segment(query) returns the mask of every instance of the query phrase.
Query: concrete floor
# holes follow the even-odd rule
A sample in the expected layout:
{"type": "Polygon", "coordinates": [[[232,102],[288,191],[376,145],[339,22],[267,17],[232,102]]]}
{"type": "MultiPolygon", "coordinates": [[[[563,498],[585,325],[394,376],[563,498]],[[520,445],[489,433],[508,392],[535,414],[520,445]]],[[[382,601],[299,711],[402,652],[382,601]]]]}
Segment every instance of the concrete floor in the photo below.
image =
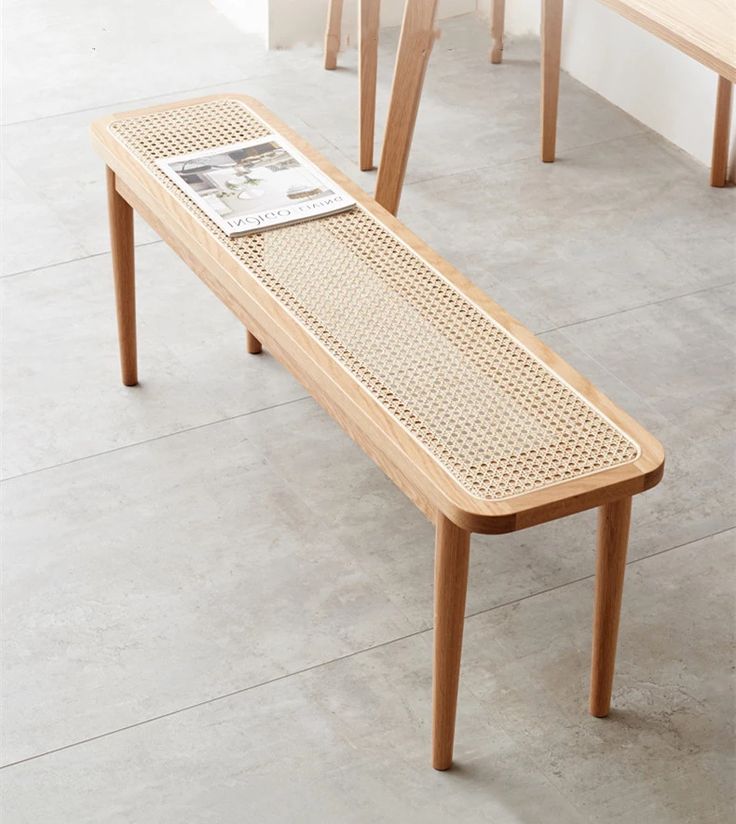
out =
{"type": "MultiPolygon", "coordinates": [[[[664,483],[636,499],[614,704],[608,721],[586,715],[594,539],[593,512],[510,536],[474,538],[455,768],[443,775],[429,769],[433,529],[270,356],[247,357],[241,326],[146,226],[138,226],[141,387],[119,386],[102,165],[88,146],[87,125],[102,114],[214,91],[241,91],[258,97],[369,190],[375,180],[356,168],[356,54],[346,53],[337,72],[324,73],[317,48],[267,54],[202,0],[110,3],[13,0],[5,6],[6,57],[3,144],[5,191],[3,392],[4,396],[3,769],[3,824],[109,822],[610,822],[725,822],[734,811],[734,535],[733,397],[735,332],[734,191],[709,189],[706,169],[567,76],[562,81],[558,164],[542,165],[537,158],[538,63],[535,43],[511,40],[503,67],[487,64],[487,32],[473,17],[448,22],[432,59],[400,215],[415,230],[661,439],[669,456],[664,483]]],[[[387,31],[381,50],[379,123],[383,120],[397,33],[387,31]]]]}

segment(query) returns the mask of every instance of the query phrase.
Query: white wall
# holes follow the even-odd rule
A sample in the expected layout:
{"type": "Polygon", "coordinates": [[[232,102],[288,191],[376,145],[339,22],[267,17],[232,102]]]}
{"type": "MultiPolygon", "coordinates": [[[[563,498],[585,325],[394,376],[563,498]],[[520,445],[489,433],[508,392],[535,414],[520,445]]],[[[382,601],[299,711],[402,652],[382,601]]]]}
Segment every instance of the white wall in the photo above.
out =
{"type": "MultiPolygon", "coordinates": [[[[323,43],[328,4],[328,0],[211,0],[212,4],[243,31],[259,34],[269,48],[275,49],[292,47],[298,44],[313,45],[323,43]]],[[[344,0],[342,31],[342,48],[355,44],[357,37],[357,0],[344,0]]],[[[476,0],[439,0],[438,14],[441,19],[476,11],[476,0]]],[[[404,0],[381,0],[381,27],[400,26],[404,5],[404,0]]]]}
{"type": "MultiPolygon", "coordinates": [[[[323,42],[328,0],[270,0],[270,25],[269,44],[271,48],[286,48],[297,43],[315,44],[323,42]]],[[[344,0],[342,34],[344,47],[354,44],[357,39],[357,0],[344,0]]],[[[405,0],[382,0],[380,16],[382,27],[400,26],[405,0]]],[[[438,14],[440,19],[476,11],[476,0],[439,0],[438,14]]]]}
{"type": "MultiPolygon", "coordinates": [[[[562,67],[573,76],[707,165],[710,161],[717,78],[714,72],[594,0],[566,0],[563,30],[562,67]]],[[[506,0],[506,29],[509,34],[539,34],[541,0],[506,0]]],[[[487,14],[487,4],[481,0],[478,8],[487,14]]],[[[507,53],[514,53],[512,45],[507,53]]]]}
{"type": "Polygon", "coordinates": [[[268,45],[269,5],[269,0],[210,0],[213,6],[225,16],[243,32],[256,34],[263,39],[264,44],[268,45]]]}

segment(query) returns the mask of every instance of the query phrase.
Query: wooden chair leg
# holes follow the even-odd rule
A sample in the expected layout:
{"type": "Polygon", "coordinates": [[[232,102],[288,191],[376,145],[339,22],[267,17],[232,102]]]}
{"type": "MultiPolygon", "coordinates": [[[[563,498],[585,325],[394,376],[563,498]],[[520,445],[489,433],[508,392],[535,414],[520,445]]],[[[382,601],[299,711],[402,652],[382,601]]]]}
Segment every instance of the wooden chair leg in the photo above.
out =
{"type": "Polygon", "coordinates": [[[380,0],[360,0],[359,47],[360,129],[360,169],[366,171],[373,168],[373,158],[375,115],[378,40],[380,9],[380,0]]]}
{"type": "Polygon", "coordinates": [[[343,4],[343,0],[329,0],[327,22],[325,34],[324,55],[324,68],[330,70],[337,68],[337,55],[340,47],[343,4]]]}
{"type": "Polygon", "coordinates": [[[406,0],[394,75],[391,98],[376,186],[375,199],[391,213],[396,213],[400,199],[425,73],[435,36],[435,23],[437,0],[406,0]]]}
{"type": "Polygon", "coordinates": [[[605,717],[609,714],[614,673],[619,622],[623,590],[632,500],[628,497],[600,507],[598,517],[597,557],[590,696],[590,713],[597,717],[605,717]]]}
{"type": "Polygon", "coordinates": [[[563,0],[542,0],[541,86],[541,157],[544,162],[553,162],[555,158],[560,65],[563,6],[563,0]]]}
{"type": "Polygon", "coordinates": [[[504,45],[505,11],[505,0],[492,0],[491,19],[491,28],[492,48],[490,54],[490,61],[494,64],[500,64],[502,61],[502,56],[504,45]]]}
{"type": "Polygon", "coordinates": [[[448,770],[452,762],[464,619],[468,574],[470,533],[462,529],[438,513],[436,532],[434,618],[433,710],[432,759],[433,767],[438,770],[448,770]]]}
{"type": "Polygon", "coordinates": [[[728,176],[728,164],[730,133],[732,82],[720,75],[718,81],[716,107],[713,137],[713,144],[710,180],[711,186],[718,187],[725,186],[728,176]]]}
{"type": "Polygon", "coordinates": [[[262,346],[260,342],[250,331],[246,330],[247,349],[248,353],[253,354],[259,354],[262,350],[262,346]]]}
{"type": "Polygon", "coordinates": [[[134,236],[133,209],[117,191],[114,172],[107,166],[106,170],[108,201],[108,211],[115,290],[122,382],[129,387],[138,383],[137,369],[134,236]]]}

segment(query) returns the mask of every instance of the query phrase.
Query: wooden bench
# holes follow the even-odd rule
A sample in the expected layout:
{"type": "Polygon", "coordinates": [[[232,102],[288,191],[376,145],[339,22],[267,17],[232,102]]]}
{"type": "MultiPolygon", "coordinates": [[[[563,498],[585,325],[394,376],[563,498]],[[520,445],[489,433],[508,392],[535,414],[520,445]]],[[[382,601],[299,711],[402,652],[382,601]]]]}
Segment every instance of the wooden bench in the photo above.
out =
{"type": "Polygon", "coordinates": [[[141,215],[248,328],[251,353],[263,346],[298,378],[324,408],[436,526],[433,721],[433,766],[444,770],[451,764],[471,532],[506,533],[600,506],[590,709],[598,717],[609,711],[632,496],[657,484],[663,473],[663,452],[657,441],[510,316],[439,257],[256,101],[228,94],[110,116],[92,125],[93,141],[108,167],[109,207],[123,383],[137,383],[134,277],[133,209],[141,215]],[[274,131],[282,134],[358,200],[354,211],[230,240],[155,167],[156,158],[251,139],[274,131]]]}

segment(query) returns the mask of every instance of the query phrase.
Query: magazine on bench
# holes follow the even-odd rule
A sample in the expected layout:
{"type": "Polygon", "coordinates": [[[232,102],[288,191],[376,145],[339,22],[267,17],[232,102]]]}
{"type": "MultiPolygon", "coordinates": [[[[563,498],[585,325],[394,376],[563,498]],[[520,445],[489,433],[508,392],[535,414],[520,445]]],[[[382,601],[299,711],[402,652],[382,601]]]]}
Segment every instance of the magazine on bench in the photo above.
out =
{"type": "Polygon", "coordinates": [[[278,135],[273,134],[251,140],[157,160],[157,164],[166,175],[201,208],[228,236],[233,237],[331,214],[353,208],[355,201],[288,142],[278,135]]]}

